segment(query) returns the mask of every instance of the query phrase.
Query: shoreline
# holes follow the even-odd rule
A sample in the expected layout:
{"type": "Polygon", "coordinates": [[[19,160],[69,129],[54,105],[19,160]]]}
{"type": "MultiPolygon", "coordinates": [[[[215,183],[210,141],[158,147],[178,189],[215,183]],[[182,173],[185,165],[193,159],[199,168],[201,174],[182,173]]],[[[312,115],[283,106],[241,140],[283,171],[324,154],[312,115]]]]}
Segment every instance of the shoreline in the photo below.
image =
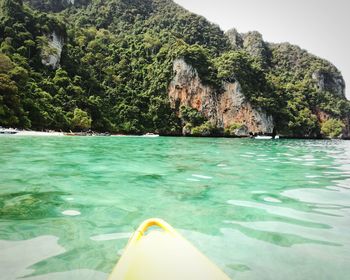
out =
{"type": "MultiPolygon", "coordinates": [[[[6,128],[0,127],[0,136],[30,136],[51,137],[55,136],[56,137],[61,137],[65,136],[72,137],[105,137],[137,137],[154,138],[159,136],[166,137],[203,138],[247,138],[254,139],[254,137],[243,136],[239,137],[235,136],[220,136],[216,135],[200,136],[188,135],[154,134],[150,133],[144,134],[124,134],[118,133],[114,134],[93,132],[88,133],[84,132],[60,132],[51,130],[47,131],[23,130],[15,128],[6,128]]],[[[280,139],[289,139],[312,140],[332,140],[331,138],[322,138],[296,137],[280,136],[279,140],[280,139]]],[[[333,140],[350,140],[349,138],[334,138],[333,140]]]]}
{"type": "Polygon", "coordinates": [[[64,136],[64,132],[50,131],[44,131],[26,130],[22,130],[15,128],[6,128],[0,127],[0,135],[5,136],[64,136]]]}
{"type": "Polygon", "coordinates": [[[31,131],[20,131],[13,135],[16,136],[43,136],[47,137],[54,136],[65,136],[63,132],[49,132],[31,131]]]}
{"type": "Polygon", "coordinates": [[[60,132],[51,130],[47,131],[24,130],[23,130],[16,128],[6,128],[0,127],[0,136],[40,136],[49,137],[56,136],[79,137],[104,137],[102,136],[109,137],[157,137],[160,135],[156,134],[146,134],[142,135],[124,134],[119,134],[121,133],[114,134],[94,132],[60,132]]]}

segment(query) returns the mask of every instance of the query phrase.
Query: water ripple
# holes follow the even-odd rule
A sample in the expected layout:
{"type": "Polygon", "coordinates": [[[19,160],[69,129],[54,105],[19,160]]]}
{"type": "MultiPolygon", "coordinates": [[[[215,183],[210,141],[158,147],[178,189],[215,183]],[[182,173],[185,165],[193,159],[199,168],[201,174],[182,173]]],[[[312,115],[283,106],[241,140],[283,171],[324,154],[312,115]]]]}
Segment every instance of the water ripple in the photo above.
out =
{"type": "Polygon", "coordinates": [[[305,279],[329,279],[346,280],[350,274],[350,202],[350,142],[342,141],[281,140],[277,141],[255,141],[247,139],[181,138],[164,138],[150,139],[138,137],[71,137],[55,137],[48,139],[25,137],[0,137],[0,249],[2,277],[9,278],[27,276],[30,280],[53,279],[104,279],[117,261],[131,234],[143,220],[152,217],[161,217],[170,223],[234,279],[261,279],[261,275],[268,279],[300,280],[305,279]],[[67,214],[82,214],[73,217],[67,214]],[[5,263],[6,274],[2,272],[5,263]]]}

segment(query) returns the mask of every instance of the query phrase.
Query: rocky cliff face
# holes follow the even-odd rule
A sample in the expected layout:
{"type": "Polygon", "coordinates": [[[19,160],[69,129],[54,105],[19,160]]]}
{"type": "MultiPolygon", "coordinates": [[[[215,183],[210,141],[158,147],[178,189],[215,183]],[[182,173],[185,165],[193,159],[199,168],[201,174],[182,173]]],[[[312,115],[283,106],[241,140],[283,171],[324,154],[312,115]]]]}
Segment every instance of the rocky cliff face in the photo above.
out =
{"type": "Polygon", "coordinates": [[[254,108],[245,98],[241,90],[241,86],[238,82],[232,83],[227,83],[223,84],[223,91],[219,92],[209,86],[203,85],[196,70],[182,59],[176,59],[173,64],[174,78],[171,82],[169,88],[169,97],[172,107],[179,111],[181,106],[191,107],[199,112],[216,127],[220,129],[226,129],[233,125],[240,125],[240,128],[235,135],[240,136],[247,136],[252,133],[261,133],[268,134],[273,132],[274,127],[273,118],[258,108],[254,108]]]}
{"type": "Polygon", "coordinates": [[[41,56],[43,65],[53,67],[51,68],[56,69],[59,65],[61,57],[62,50],[64,43],[64,38],[58,34],[54,31],[48,36],[48,44],[43,50],[41,56]]]}
{"type": "Polygon", "coordinates": [[[273,133],[274,125],[272,116],[267,115],[264,111],[259,108],[254,108],[245,98],[243,93],[242,93],[240,84],[237,82],[233,83],[224,83],[224,92],[219,95],[218,102],[217,114],[218,118],[218,125],[221,127],[226,128],[236,123],[241,124],[246,128],[246,134],[253,133],[258,133],[269,134],[273,133]]]}
{"type": "Polygon", "coordinates": [[[316,83],[317,87],[319,91],[326,91],[331,92],[336,95],[340,97],[345,97],[345,82],[343,78],[340,74],[336,73],[332,73],[325,71],[319,70],[315,70],[317,71],[313,72],[312,77],[316,83]]]}
{"type": "Polygon", "coordinates": [[[310,69],[312,79],[315,83],[319,92],[326,91],[337,97],[345,98],[345,82],[339,70],[334,65],[327,61],[310,54],[306,51],[297,46],[286,43],[277,44],[269,43],[269,47],[272,53],[273,68],[274,68],[280,71],[285,70],[296,73],[303,73],[303,70],[310,69]]]}
{"type": "Polygon", "coordinates": [[[287,43],[273,44],[264,42],[262,35],[256,31],[245,33],[239,33],[236,29],[232,29],[226,32],[226,35],[229,39],[232,46],[238,50],[243,50],[250,54],[251,56],[257,58],[261,62],[263,66],[267,66],[270,64],[269,57],[273,59],[277,54],[278,58],[272,65],[269,65],[273,69],[276,65],[279,70],[284,67],[292,72],[302,72],[301,69],[311,68],[310,62],[316,62],[319,64],[312,73],[312,78],[316,84],[319,91],[327,91],[339,97],[345,97],[345,82],[340,72],[332,64],[314,56],[296,46],[287,43]],[[283,63],[283,65],[279,65],[279,63],[283,63]]]}
{"type": "Polygon", "coordinates": [[[260,61],[263,66],[267,66],[267,59],[269,54],[269,50],[267,45],[262,36],[259,32],[255,31],[244,33],[239,33],[236,29],[232,29],[226,32],[226,36],[228,37],[231,44],[236,50],[244,50],[259,61],[260,61]]]}

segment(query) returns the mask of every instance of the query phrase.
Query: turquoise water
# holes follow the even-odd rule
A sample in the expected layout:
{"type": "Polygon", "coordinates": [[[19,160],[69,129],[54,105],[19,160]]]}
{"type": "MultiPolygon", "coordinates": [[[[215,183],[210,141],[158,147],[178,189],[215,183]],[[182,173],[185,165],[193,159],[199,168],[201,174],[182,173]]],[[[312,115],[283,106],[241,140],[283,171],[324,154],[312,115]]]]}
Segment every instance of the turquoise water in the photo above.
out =
{"type": "Polygon", "coordinates": [[[144,219],[158,217],[165,219],[234,279],[350,279],[350,142],[340,141],[318,141],[286,140],[270,141],[246,139],[177,138],[107,137],[30,137],[2,136],[0,143],[0,279],[13,279],[24,277],[29,280],[48,279],[105,279],[119,257],[131,234],[144,219]]]}

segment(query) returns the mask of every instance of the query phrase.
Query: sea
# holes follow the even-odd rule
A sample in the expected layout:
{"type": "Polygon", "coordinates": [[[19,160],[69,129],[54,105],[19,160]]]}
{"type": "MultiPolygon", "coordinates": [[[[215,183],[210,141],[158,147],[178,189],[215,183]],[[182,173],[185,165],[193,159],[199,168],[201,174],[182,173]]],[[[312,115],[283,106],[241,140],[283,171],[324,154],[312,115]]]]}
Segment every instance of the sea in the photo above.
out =
{"type": "Polygon", "coordinates": [[[143,220],[154,217],[164,219],[228,275],[235,280],[275,279],[292,280],[346,280],[350,279],[350,142],[339,140],[276,140],[164,137],[41,137],[12,135],[0,137],[0,276],[1,280],[20,279],[33,280],[82,279],[106,279],[123,252],[129,238],[143,220]]]}

